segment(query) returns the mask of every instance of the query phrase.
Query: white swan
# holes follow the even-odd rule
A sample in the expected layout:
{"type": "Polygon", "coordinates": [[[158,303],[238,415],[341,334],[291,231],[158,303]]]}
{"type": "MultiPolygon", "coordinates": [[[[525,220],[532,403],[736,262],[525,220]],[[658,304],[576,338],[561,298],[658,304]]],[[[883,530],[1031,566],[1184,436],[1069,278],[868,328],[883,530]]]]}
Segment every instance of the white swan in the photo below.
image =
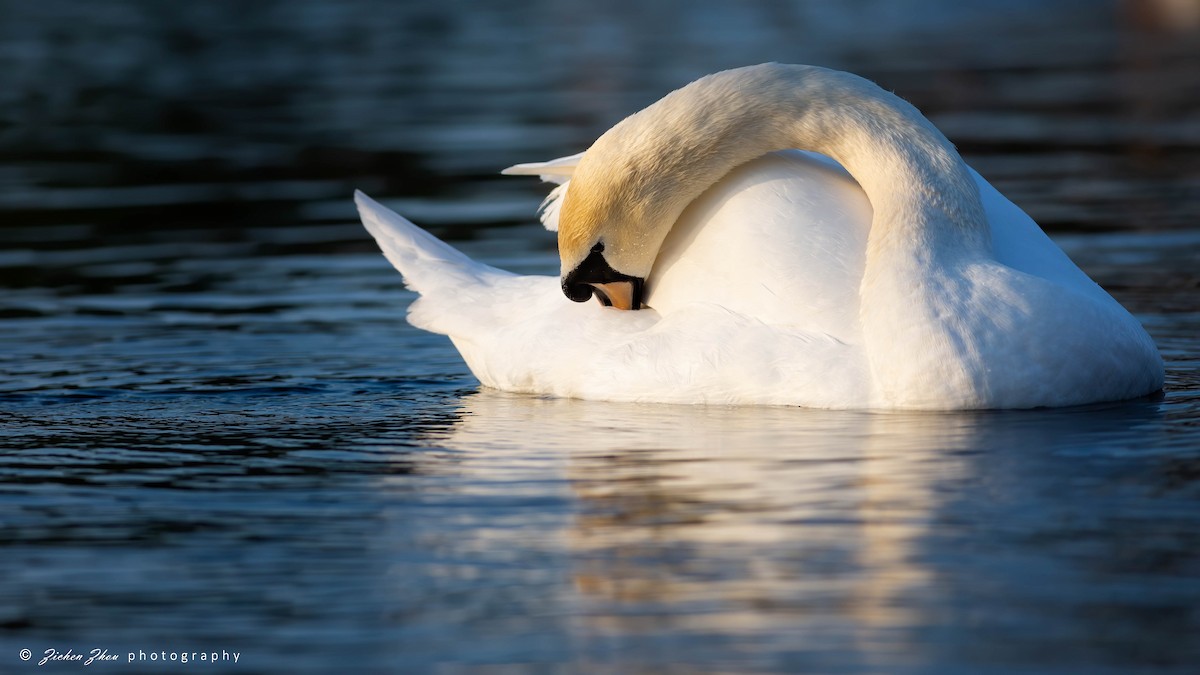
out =
{"type": "Polygon", "coordinates": [[[692,83],[614,126],[581,155],[510,168],[507,173],[538,173],[560,182],[543,207],[543,221],[558,233],[563,280],[511,274],[476,263],[363,195],[355,195],[363,222],[421,298],[410,308],[410,323],[449,336],[481,383],[504,390],[610,400],[699,403],[784,404],[832,408],[966,409],[1059,406],[1140,397],[1163,387],[1162,357],[1140,324],[1066,257],[1025,214],[966,166],[947,139],[911,105],[858,76],[814,67],[766,64],[716,73],[692,83]],[[567,302],[562,294],[580,302],[594,295],[611,307],[567,302]]]}

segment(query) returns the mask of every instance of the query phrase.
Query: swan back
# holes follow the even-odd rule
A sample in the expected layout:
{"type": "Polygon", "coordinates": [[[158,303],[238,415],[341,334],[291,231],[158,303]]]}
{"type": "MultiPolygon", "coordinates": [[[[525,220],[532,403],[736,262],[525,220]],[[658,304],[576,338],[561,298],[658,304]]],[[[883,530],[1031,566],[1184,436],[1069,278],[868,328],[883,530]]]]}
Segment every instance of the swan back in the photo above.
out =
{"type": "Polygon", "coordinates": [[[797,151],[771,153],[738,167],[687,207],[663,243],[648,283],[647,305],[666,313],[700,298],[770,324],[792,326],[847,342],[858,342],[861,331],[858,325],[859,292],[872,211],[864,194],[852,178],[828,157],[797,151]]]}

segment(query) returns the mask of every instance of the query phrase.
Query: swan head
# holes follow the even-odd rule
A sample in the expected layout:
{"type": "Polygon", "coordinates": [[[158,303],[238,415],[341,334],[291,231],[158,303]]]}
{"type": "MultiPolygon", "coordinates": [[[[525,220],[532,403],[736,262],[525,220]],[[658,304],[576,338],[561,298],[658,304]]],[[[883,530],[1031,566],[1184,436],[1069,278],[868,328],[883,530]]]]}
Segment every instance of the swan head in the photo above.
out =
{"type": "Polygon", "coordinates": [[[594,144],[577,166],[563,200],[558,223],[558,245],[561,264],[561,280],[563,293],[574,302],[586,302],[594,296],[605,306],[634,310],[642,308],[648,278],[662,244],[690,197],[686,190],[678,190],[682,171],[670,172],[636,152],[629,152],[631,145],[613,133],[623,130],[619,124],[594,144]]]}
{"type": "Polygon", "coordinates": [[[675,217],[662,213],[662,204],[646,194],[643,189],[624,180],[589,180],[589,174],[578,170],[565,199],[559,219],[558,242],[562,270],[561,281],[564,294],[574,302],[584,302],[595,296],[603,305],[628,310],[641,309],[645,295],[645,283],[663,241],[674,223],[675,217]]]}
{"type": "Polygon", "coordinates": [[[563,197],[558,220],[558,242],[562,271],[562,290],[572,300],[583,303],[595,295],[603,304],[624,309],[641,309],[646,284],[661,246],[686,206],[735,166],[788,144],[774,145],[756,102],[756,83],[771,74],[773,66],[764,71],[759,67],[727,71],[699,79],[623,120],[601,135],[579,159],[563,197]]]}

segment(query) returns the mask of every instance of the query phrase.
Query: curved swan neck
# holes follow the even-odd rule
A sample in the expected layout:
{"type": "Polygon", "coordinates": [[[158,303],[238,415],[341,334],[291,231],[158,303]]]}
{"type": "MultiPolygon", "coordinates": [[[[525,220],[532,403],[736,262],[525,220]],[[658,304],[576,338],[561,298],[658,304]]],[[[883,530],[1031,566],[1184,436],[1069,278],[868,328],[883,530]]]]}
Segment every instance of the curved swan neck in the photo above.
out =
{"type": "Polygon", "coordinates": [[[902,246],[933,252],[943,248],[959,252],[987,251],[991,242],[975,180],[950,142],[910,104],[865,79],[847,73],[808,66],[765,64],[716,73],[686,86],[618,124],[596,141],[577,168],[567,208],[579,187],[625,196],[602,206],[622,213],[599,216],[650,231],[633,245],[658,247],[684,207],[736,166],[772,151],[795,148],[818,152],[836,159],[859,182],[874,210],[869,249],[902,246]]]}

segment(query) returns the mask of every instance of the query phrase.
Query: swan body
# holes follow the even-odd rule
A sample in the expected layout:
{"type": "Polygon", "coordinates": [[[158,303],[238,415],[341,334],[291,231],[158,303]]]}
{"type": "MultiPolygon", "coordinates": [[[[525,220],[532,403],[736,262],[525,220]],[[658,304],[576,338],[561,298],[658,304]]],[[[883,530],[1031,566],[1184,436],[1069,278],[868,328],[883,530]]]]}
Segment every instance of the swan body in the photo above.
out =
{"type": "Polygon", "coordinates": [[[580,155],[509,168],[506,173],[540,175],[559,184],[542,207],[543,222],[558,233],[563,278],[514,275],[473,261],[362,194],[355,195],[363,222],[419,297],[408,314],[413,325],[449,336],[481,383],[504,390],[606,400],[734,404],[779,404],[829,408],[971,409],[1058,406],[1137,397],[1161,389],[1164,369],[1155,345],[1137,321],[1070,261],[1031,219],[962,162],[947,140],[911,106],[859,77],[818,68],[766,64],[705,77],[620,123],[580,155]],[[607,296],[617,286],[635,289],[633,311],[567,301],[607,296]]]}

